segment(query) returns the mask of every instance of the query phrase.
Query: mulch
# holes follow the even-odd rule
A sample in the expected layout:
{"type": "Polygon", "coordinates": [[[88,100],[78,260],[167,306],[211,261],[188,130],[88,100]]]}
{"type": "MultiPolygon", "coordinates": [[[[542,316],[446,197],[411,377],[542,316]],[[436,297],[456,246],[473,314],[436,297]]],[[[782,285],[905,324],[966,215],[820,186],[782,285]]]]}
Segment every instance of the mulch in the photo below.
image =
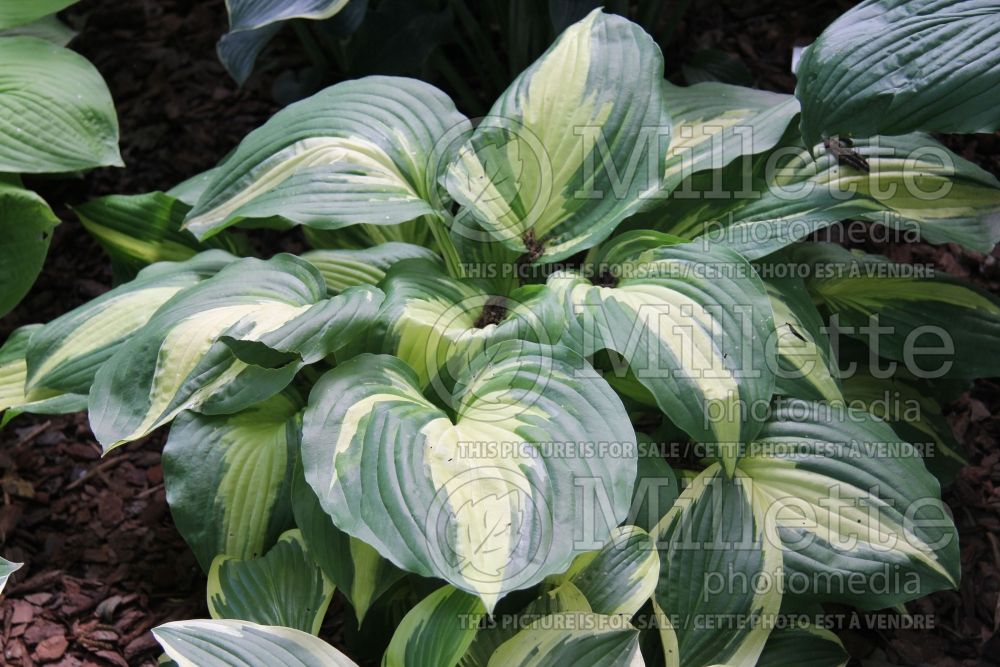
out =
{"type": "MultiPolygon", "coordinates": [[[[21,416],[0,433],[0,554],[26,565],[14,575],[0,604],[0,663],[13,666],[153,665],[160,652],[148,629],[169,620],[206,616],[203,574],[172,522],[165,500],[160,463],[163,433],[102,456],[83,415],[47,417],[21,416]]],[[[105,291],[112,284],[105,257],[66,207],[101,195],[165,189],[214,164],[279,107],[269,89],[278,71],[303,62],[293,43],[279,41],[261,72],[238,90],[217,62],[214,43],[225,28],[223,1],[169,0],[124,2],[86,0],[69,11],[69,21],[82,33],[72,46],[91,60],[107,79],[119,112],[126,169],[101,169],[74,180],[30,179],[67,223],[58,227],[44,273],[22,306],[0,321],[0,341],[19,325],[48,320],[105,291]]],[[[849,629],[840,633],[857,664],[873,667],[887,664],[961,666],[1000,665],[1000,380],[980,380],[946,411],[955,436],[966,448],[971,463],[945,495],[959,528],[964,578],[959,591],[941,592],[907,605],[913,615],[930,615],[934,624],[930,630],[849,629]]],[[[694,3],[665,54],[673,79],[679,80],[677,64],[707,47],[738,55],[759,87],[787,92],[795,85],[788,63],[792,45],[806,43],[852,2],[797,3],[788,0],[694,3]]],[[[1000,294],[1000,250],[983,256],[951,246],[873,244],[871,248],[900,261],[928,263],[1000,294]]],[[[1000,136],[946,139],[950,147],[1000,176],[1000,136]]],[[[333,615],[343,602],[334,600],[333,615]]]]}

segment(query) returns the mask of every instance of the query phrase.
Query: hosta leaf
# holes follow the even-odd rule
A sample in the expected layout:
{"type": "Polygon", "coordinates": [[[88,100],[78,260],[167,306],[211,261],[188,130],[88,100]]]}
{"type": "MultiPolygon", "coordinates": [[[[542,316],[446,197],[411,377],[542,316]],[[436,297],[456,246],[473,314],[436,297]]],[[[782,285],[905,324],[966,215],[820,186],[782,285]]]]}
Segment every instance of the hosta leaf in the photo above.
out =
{"type": "Polygon", "coordinates": [[[647,217],[658,229],[687,238],[702,235],[711,243],[724,243],[751,259],[760,258],[835,222],[848,219],[866,219],[900,231],[900,237],[918,236],[931,243],[953,242],[987,253],[1000,238],[1000,184],[993,176],[922,134],[854,140],[851,149],[867,161],[869,172],[842,163],[822,144],[810,150],[789,140],[770,153],[734,162],[726,169],[698,173],[673,192],[659,219],[647,217]]]}
{"type": "Polygon", "coordinates": [[[473,357],[456,381],[452,394],[434,397],[450,406],[451,416],[422,395],[416,373],[400,359],[385,355],[361,355],[328,372],[313,389],[304,425],[303,462],[307,480],[338,527],[369,544],[406,570],[440,578],[483,599],[488,612],[506,592],[532,585],[548,575],[566,569],[588,537],[602,544],[627,512],[635,476],[634,434],[619,399],[575,354],[564,348],[506,340],[473,357]],[[593,458],[584,443],[623,443],[619,456],[593,458]],[[581,526],[581,503],[593,501],[596,493],[606,511],[581,526]],[[572,443],[571,447],[549,449],[547,442],[572,443]]]}
{"type": "Polygon", "coordinates": [[[377,285],[393,265],[402,260],[419,258],[434,261],[439,258],[432,250],[413,244],[396,242],[389,242],[369,248],[352,249],[313,250],[303,253],[301,257],[317,268],[323,276],[330,294],[337,294],[352,286],[363,285],[377,285]]]}
{"type": "Polygon", "coordinates": [[[408,667],[412,665],[456,665],[466,651],[476,635],[480,618],[486,614],[479,598],[449,586],[443,586],[424,599],[407,613],[393,635],[382,662],[383,667],[408,667]]]}
{"type": "Polygon", "coordinates": [[[11,575],[22,567],[24,563],[18,563],[12,562],[0,557],[0,593],[1,595],[11,575]]]}
{"type": "Polygon", "coordinates": [[[613,530],[611,537],[602,549],[578,556],[568,571],[554,578],[557,582],[568,581],[586,597],[591,608],[596,613],[610,616],[623,615],[631,618],[652,595],[659,577],[659,559],[652,539],[646,531],[635,526],[624,526],[613,530]]]}
{"type": "Polygon", "coordinates": [[[734,477],[727,478],[718,464],[713,464],[687,486],[672,509],[661,521],[656,530],[661,572],[654,599],[667,667],[696,667],[720,664],[754,665],[763,648],[771,627],[769,623],[779,611],[782,597],[782,546],[767,526],[767,510],[744,475],[738,471],[734,477]]]}
{"type": "Polygon", "coordinates": [[[22,327],[14,331],[0,348],[0,411],[3,415],[0,426],[3,426],[20,413],[49,414],[61,414],[86,410],[86,395],[66,394],[59,391],[37,392],[30,398],[26,395],[27,365],[25,358],[30,337],[41,329],[42,325],[35,324],[22,327]]]}
{"type": "Polygon", "coordinates": [[[591,667],[641,667],[645,664],[639,650],[639,632],[620,616],[605,616],[593,613],[565,612],[540,619],[500,646],[489,661],[489,667],[505,667],[512,664],[521,667],[557,667],[576,664],[591,667]]]}
{"type": "Polygon", "coordinates": [[[676,86],[664,80],[664,94],[674,122],[666,165],[666,174],[668,182],[675,183],[698,171],[723,168],[740,156],[761,153],[774,147],[782,139],[789,124],[799,110],[799,104],[793,96],[715,82],[707,82],[686,87],[676,86]]]}
{"type": "Polygon", "coordinates": [[[925,276],[911,267],[894,263],[881,256],[852,253],[832,244],[804,244],[787,254],[790,261],[811,267],[807,286],[814,299],[837,318],[836,325],[840,332],[857,337],[870,343],[875,334],[868,327],[879,325],[875,354],[905,364],[907,370],[925,378],[955,377],[960,378],[986,377],[1000,374],[1000,355],[994,354],[1000,335],[1000,299],[984,290],[943,274],[925,276]]]}
{"type": "Polygon", "coordinates": [[[160,261],[180,261],[188,259],[203,250],[211,248],[222,249],[237,255],[246,254],[246,244],[238,237],[221,234],[201,243],[189,232],[180,230],[190,206],[163,192],[152,192],[146,194],[130,196],[114,195],[99,198],[78,206],[74,210],[87,230],[95,237],[112,259],[117,279],[131,279],[142,267],[160,261]]]}
{"type": "Polygon", "coordinates": [[[291,483],[299,445],[301,398],[289,390],[234,415],[207,416],[189,412],[180,415],[171,428],[163,453],[164,477],[168,502],[174,522],[205,570],[209,570],[214,558],[221,554],[239,559],[250,559],[262,556],[292,522],[291,483]]]}
{"type": "Polygon", "coordinates": [[[0,37],[19,36],[37,37],[61,47],[65,46],[78,34],[53,15],[49,15],[19,26],[0,30],[0,37]]]}
{"type": "Polygon", "coordinates": [[[916,130],[943,132],[992,132],[1000,128],[1000,111],[994,101],[1000,93],[1000,8],[992,0],[868,0],[848,11],[831,24],[804,53],[798,67],[796,95],[802,103],[801,132],[813,144],[824,136],[845,135],[901,134],[916,130]]]}
{"type": "MultiPolygon", "coordinates": [[[[40,273],[50,244],[53,229],[60,221],[41,197],[14,184],[0,182],[0,316],[4,315],[16,306],[32,286],[40,273]]],[[[2,108],[3,92],[0,92],[0,127],[3,123],[2,108]]],[[[2,40],[0,40],[0,57],[2,57],[2,40]]],[[[1,152],[3,139],[0,139],[1,152]]]]}
{"type": "Polygon", "coordinates": [[[792,664],[801,667],[845,667],[850,657],[844,648],[839,638],[831,631],[811,625],[780,627],[773,630],[757,663],[757,667],[787,667],[792,664]]]}
{"type": "MultiPolygon", "coordinates": [[[[640,450],[637,472],[637,478],[633,496],[632,507],[627,523],[632,524],[649,532],[673,505],[680,491],[677,476],[669,464],[657,453],[646,452],[644,456],[640,450]]],[[[651,444],[641,442],[640,447],[651,444]]]]}
{"type": "MultiPolygon", "coordinates": [[[[774,380],[764,355],[764,344],[773,330],[771,307],[761,281],[748,262],[728,249],[693,243],[680,243],[663,235],[632,232],[619,237],[599,254],[597,266],[607,266],[607,273],[588,278],[577,272],[557,272],[547,283],[565,305],[571,323],[563,340],[587,357],[604,348],[620,354],[638,381],[652,393],[663,412],[694,439],[731,446],[754,434],[759,426],[752,418],[750,407],[770,399],[774,380]]],[[[726,468],[730,470],[734,459],[729,457],[726,468]]]]}
{"type": "Polygon", "coordinates": [[[778,363],[775,372],[775,393],[793,397],[817,400],[836,401],[842,399],[841,389],[835,374],[835,361],[832,356],[829,341],[823,331],[824,322],[816,309],[802,280],[797,278],[787,278],[764,281],[774,313],[776,337],[772,338],[776,346],[778,363]]]}
{"type": "Polygon", "coordinates": [[[66,172],[100,166],[123,166],[118,150],[118,126],[112,99],[98,71],[82,56],[44,40],[33,37],[0,38],[0,60],[5,64],[0,76],[0,171],[23,173],[66,172]]]}
{"type": "Polygon", "coordinates": [[[186,227],[202,240],[245,218],[267,218],[278,214],[289,221],[325,229],[335,229],[355,224],[396,225],[436,211],[441,204],[436,181],[448,158],[447,136],[461,136],[469,124],[444,93],[425,83],[397,77],[369,77],[336,85],[284,109],[244,139],[234,152],[213,172],[212,179],[187,218],[186,227]]]}
{"type": "Polygon", "coordinates": [[[143,327],[160,307],[180,292],[215,274],[236,259],[223,251],[208,251],[184,262],[163,262],[142,270],[136,278],[65,314],[42,327],[33,335],[27,351],[28,377],[27,386],[32,395],[54,390],[87,394],[98,370],[132,335],[143,327]]]}
{"type": "Polygon", "coordinates": [[[957,586],[959,574],[958,536],[946,505],[940,499],[940,485],[928,471],[915,447],[900,440],[889,426],[860,410],[798,401],[780,402],[772,418],[739,462],[739,469],[752,480],[755,495],[765,501],[783,547],[787,591],[824,600],[835,600],[867,609],[882,609],[943,589],[957,586]]]}
{"type": "Polygon", "coordinates": [[[386,295],[376,326],[366,342],[368,350],[392,354],[404,360],[416,371],[421,384],[446,382],[467,367],[468,360],[491,343],[512,339],[530,340],[545,344],[555,344],[562,333],[563,327],[560,309],[546,289],[540,286],[527,286],[508,295],[492,294],[484,281],[451,278],[438,261],[412,260],[394,265],[380,285],[386,295]]]}
{"type": "Polygon", "coordinates": [[[653,39],[638,26],[622,18],[596,10],[564,32],[553,45],[504,92],[448,170],[447,187],[452,197],[494,237],[510,248],[550,262],[561,260],[606,238],[622,220],[649,204],[662,183],[662,164],[669,144],[670,120],[660,84],[663,76],[663,59],[653,39]]]}
{"type": "Polygon", "coordinates": [[[277,542],[263,557],[245,560],[221,554],[213,560],[208,576],[207,593],[208,607],[212,618],[242,620],[262,624],[288,627],[317,635],[334,592],[334,587],[311,557],[298,530],[291,530],[281,535],[277,542]]]}
{"type": "Polygon", "coordinates": [[[917,384],[901,374],[889,377],[876,377],[864,372],[859,372],[844,380],[844,397],[853,405],[859,404],[875,416],[889,423],[895,432],[908,442],[921,446],[925,462],[929,470],[944,485],[951,483],[960,469],[969,464],[943,415],[940,403],[932,397],[925,394],[917,384]]]}
{"type": "MultiPolygon", "coordinates": [[[[508,622],[495,622],[480,629],[471,645],[459,663],[461,667],[487,667],[491,657],[498,647],[515,636],[519,631],[541,618],[565,612],[573,612],[588,613],[592,611],[586,597],[571,582],[564,582],[557,587],[541,594],[525,607],[508,622]]],[[[500,620],[495,615],[494,620],[500,620]]]]}
{"type": "Polygon", "coordinates": [[[0,8],[0,30],[26,24],[62,10],[79,0],[31,0],[30,2],[20,1],[4,2],[0,8]]]}
{"type": "Polygon", "coordinates": [[[96,436],[106,450],[138,438],[175,418],[182,410],[197,410],[206,414],[232,413],[270,397],[285,387],[304,364],[313,363],[332,353],[368,328],[381,301],[381,293],[370,287],[356,287],[330,299],[320,273],[306,261],[283,253],[265,261],[250,258],[231,263],[213,277],[177,295],[157,311],[151,320],[116,351],[97,374],[90,396],[90,420],[96,436]],[[169,365],[170,373],[157,371],[169,365]]]}
{"type": "Polygon", "coordinates": [[[257,57],[260,52],[277,33],[284,22],[296,19],[322,20],[332,18],[348,5],[349,0],[231,0],[227,2],[229,16],[230,31],[220,39],[217,49],[220,60],[233,78],[242,85],[250,75],[257,57]]]}
{"type": "Polygon", "coordinates": [[[292,483],[292,506],[296,524],[299,528],[314,560],[320,565],[326,575],[354,608],[359,627],[372,604],[405,574],[384,558],[372,547],[340,530],[323,509],[315,493],[307,483],[300,465],[292,483]]]}
{"type": "Polygon", "coordinates": [[[281,665],[285,667],[358,667],[355,663],[324,641],[310,634],[295,629],[277,626],[265,626],[243,621],[227,620],[187,620],[167,623],[153,628],[152,633],[169,657],[180,667],[260,667],[264,665],[281,665]]]}

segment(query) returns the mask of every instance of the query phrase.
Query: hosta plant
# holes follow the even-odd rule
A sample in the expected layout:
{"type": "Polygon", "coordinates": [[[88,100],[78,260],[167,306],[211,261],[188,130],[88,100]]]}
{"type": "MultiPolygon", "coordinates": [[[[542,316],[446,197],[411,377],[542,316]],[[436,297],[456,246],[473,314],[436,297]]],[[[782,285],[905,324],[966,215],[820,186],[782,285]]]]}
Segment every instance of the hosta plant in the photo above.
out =
{"type": "Polygon", "coordinates": [[[163,457],[167,495],[175,521],[208,575],[209,619],[167,623],[154,631],[168,658],[182,665],[540,665],[786,665],[809,656],[817,665],[843,665],[848,658],[836,635],[819,622],[825,602],[885,610],[960,582],[957,533],[940,495],[938,455],[962,461],[941,425],[941,403],[974,377],[997,374],[1000,299],[970,285],[811,238],[847,218],[908,238],[987,249],[999,239],[1000,182],[923,134],[828,137],[805,144],[797,98],[714,83],[683,88],[664,81],[661,52],[642,28],[596,10],[571,27],[499,97],[488,116],[471,122],[439,90],[413,79],[373,77],[338,84],[282,111],[246,138],[218,167],[166,194],[96,201],[82,214],[113,251],[136,267],[167,254],[100,298],[41,327],[19,331],[0,351],[5,407],[25,411],[86,400],[93,431],[108,452],[169,425],[163,457]],[[249,258],[230,237],[259,226],[304,230],[312,251],[249,258]],[[327,608],[339,592],[353,617],[341,617],[345,653],[318,638],[327,608]],[[917,408],[881,400],[916,396],[917,408]]]}

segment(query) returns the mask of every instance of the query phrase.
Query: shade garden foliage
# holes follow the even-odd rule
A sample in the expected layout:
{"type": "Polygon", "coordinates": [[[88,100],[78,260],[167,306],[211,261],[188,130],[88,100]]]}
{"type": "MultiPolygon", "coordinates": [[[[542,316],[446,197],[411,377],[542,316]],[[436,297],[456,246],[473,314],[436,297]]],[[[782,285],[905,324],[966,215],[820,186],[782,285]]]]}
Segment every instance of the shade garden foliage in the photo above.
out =
{"type": "MultiPolygon", "coordinates": [[[[786,665],[808,656],[817,665],[844,665],[848,657],[836,634],[812,622],[778,623],[780,617],[810,618],[831,602],[869,610],[895,607],[959,583],[958,536],[940,492],[964,460],[941,415],[941,405],[976,377],[1000,375],[1000,299],[971,285],[818,239],[840,220],[863,220],[910,238],[989,251],[1000,239],[1000,181],[924,133],[998,130],[1000,8],[994,2],[866,1],[833,23],[802,56],[794,97],[710,81],[684,88],[665,81],[660,48],[638,24],[597,8],[566,28],[542,56],[517,76],[484,117],[469,119],[441,90],[415,79],[371,76],[336,84],[275,114],[213,169],[166,192],[104,197],[77,208],[78,217],[108,250],[120,285],[52,322],[19,328],[0,349],[0,406],[7,414],[87,410],[94,434],[107,452],[169,427],[163,460],[170,513],[208,576],[209,619],[169,622],[153,630],[168,659],[180,665],[463,665],[786,665]],[[246,236],[261,227],[302,230],[312,250],[253,257],[246,236]],[[350,657],[317,636],[335,590],[347,601],[350,657]]],[[[68,157],[56,164],[30,147],[0,139],[0,169],[22,172],[76,170],[93,164],[68,157]]],[[[228,46],[288,17],[247,1],[228,46]]],[[[4,175],[0,195],[36,208],[3,220],[43,219],[38,198],[4,175]]],[[[105,145],[83,125],[96,117],[72,107],[61,118],[87,136],[58,145],[105,145]]],[[[329,18],[351,2],[295,2],[296,17],[329,18]]],[[[0,53],[57,49],[34,38],[0,36],[0,53]]],[[[16,110],[0,91],[0,121],[10,124],[16,110]]],[[[0,303],[15,302],[24,291],[5,283],[0,303]]],[[[93,97],[98,84],[75,79],[93,97]]]]}

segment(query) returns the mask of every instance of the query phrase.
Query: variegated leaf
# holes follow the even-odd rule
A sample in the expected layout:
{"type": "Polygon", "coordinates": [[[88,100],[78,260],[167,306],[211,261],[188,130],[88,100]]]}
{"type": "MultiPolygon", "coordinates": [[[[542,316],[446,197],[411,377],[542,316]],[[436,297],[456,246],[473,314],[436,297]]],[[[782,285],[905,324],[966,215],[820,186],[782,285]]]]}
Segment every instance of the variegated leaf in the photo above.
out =
{"type": "MultiPolygon", "coordinates": [[[[622,220],[649,205],[660,190],[670,131],[670,120],[660,84],[663,76],[663,60],[655,41],[638,26],[622,18],[595,10],[563,33],[551,47],[504,92],[448,169],[446,184],[451,196],[465,208],[459,216],[471,216],[495,239],[532,260],[558,261],[604,240],[622,220]]],[[[459,229],[471,228],[458,220],[459,229]]]]}
{"type": "Polygon", "coordinates": [[[591,609],[587,598],[571,582],[564,582],[558,586],[541,594],[516,614],[509,622],[501,620],[495,615],[494,619],[499,621],[480,629],[472,643],[459,662],[460,667],[488,667],[490,659],[499,646],[511,639],[521,630],[541,618],[567,612],[590,613],[591,609]]]}
{"type": "Polygon", "coordinates": [[[922,391],[919,384],[902,372],[889,377],[876,377],[867,372],[860,371],[844,379],[844,398],[853,405],[860,404],[873,415],[889,423],[897,434],[907,441],[921,448],[927,468],[944,486],[953,482],[959,470],[969,463],[942,412],[941,404],[933,397],[922,391]]]}
{"type": "Polygon", "coordinates": [[[965,378],[986,377],[1000,374],[1000,354],[996,354],[1000,333],[1000,299],[983,289],[944,274],[925,275],[916,267],[895,263],[882,256],[853,253],[833,244],[811,244],[797,245],[781,259],[808,269],[807,287],[815,300],[836,319],[831,321],[841,333],[855,337],[877,347],[875,354],[904,364],[908,371],[922,378],[965,378]],[[878,333],[869,329],[878,325],[878,333]]]}
{"type": "Polygon", "coordinates": [[[147,323],[158,309],[182,291],[217,273],[237,258],[223,251],[209,251],[183,262],[162,262],[144,269],[132,280],[65,314],[40,328],[32,337],[27,350],[27,389],[32,396],[54,391],[87,394],[98,370],[130,337],[147,323]]]}
{"type": "Polygon", "coordinates": [[[86,410],[86,395],[68,394],[58,391],[35,392],[31,398],[27,395],[27,364],[25,358],[30,337],[41,329],[42,325],[35,324],[22,327],[14,331],[0,348],[0,413],[2,413],[1,428],[20,413],[49,414],[61,414],[86,410]]]}
{"type": "Polygon", "coordinates": [[[557,272],[547,283],[566,307],[570,324],[562,340],[586,357],[606,348],[619,354],[640,384],[650,391],[665,414],[697,441],[721,444],[728,452],[725,465],[730,472],[735,461],[735,445],[753,435],[759,427],[751,415],[751,407],[770,400],[774,379],[765,355],[765,343],[773,330],[771,307],[762,283],[749,263],[734,252],[720,247],[705,247],[699,243],[683,243],[661,234],[633,231],[617,238],[597,255],[598,274],[590,277],[578,272],[557,272]]]}
{"type": "Polygon", "coordinates": [[[986,253],[1000,240],[1000,184],[995,177],[922,134],[911,135],[857,139],[846,150],[855,152],[867,165],[867,170],[857,168],[822,145],[809,149],[794,141],[783,142],[776,150],[751,161],[735,161],[727,169],[699,174],[673,192],[662,230],[685,237],[703,235],[712,243],[724,243],[751,259],[761,258],[838,221],[852,218],[872,221],[932,243],[952,242],[986,253]]]}
{"type": "Polygon", "coordinates": [[[792,664],[801,667],[846,667],[850,657],[837,635],[829,630],[811,625],[778,627],[772,632],[757,663],[757,667],[787,667],[792,664]]]}
{"type": "Polygon", "coordinates": [[[388,589],[406,575],[366,543],[341,531],[323,509],[315,493],[305,480],[301,465],[299,465],[292,483],[292,507],[296,524],[300,530],[312,556],[341,593],[354,608],[358,626],[362,624],[369,609],[388,589]]]}
{"type": "Polygon", "coordinates": [[[393,354],[407,362],[416,372],[422,386],[432,381],[447,383],[468,366],[468,361],[492,343],[514,339],[527,340],[550,345],[558,342],[564,327],[561,309],[547,289],[537,285],[530,285],[506,295],[490,293],[488,282],[471,279],[458,279],[450,277],[440,262],[419,259],[399,263],[390,269],[380,285],[386,295],[375,326],[365,344],[368,351],[393,354]]]}
{"type": "Polygon", "coordinates": [[[478,629],[479,619],[485,615],[485,610],[479,598],[446,585],[442,587],[424,599],[408,612],[394,632],[382,662],[382,667],[409,667],[413,665],[456,665],[474,639],[478,629]]]}
{"type": "Polygon", "coordinates": [[[92,200],[73,209],[88,232],[95,237],[112,259],[116,280],[130,280],[143,267],[159,261],[181,261],[191,258],[200,251],[213,248],[225,250],[236,255],[246,255],[248,249],[244,239],[234,235],[220,234],[201,243],[189,232],[180,229],[190,206],[168,194],[160,192],[129,196],[113,195],[92,200]]]}
{"type": "Polygon", "coordinates": [[[300,256],[318,269],[322,275],[331,294],[337,294],[352,286],[363,285],[378,285],[385,276],[386,272],[396,263],[406,259],[424,259],[437,262],[438,257],[434,252],[424,247],[408,243],[388,242],[370,248],[356,249],[332,249],[307,251],[300,256]]]}
{"type": "Polygon", "coordinates": [[[369,327],[383,296],[372,287],[354,287],[330,299],[322,277],[312,265],[292,255],[282,254],[265,261],[250,258],[231,263],[217,275],[182,293],[159,309],[151,320],[116,351],[98,373],[90,394],[90,420],[97,439],[107,450],[145,435],[176,417],[182,410],[196,410],[206,414],[231,414],[280,392],[304,364],[314,363],[339,349],[369,327]]]}
{"type": "Polygon", "coordinates": [[[426,215],[435,215],[442,205],[436,180],[448,161],[448,136],[462,136],[469,128],[467,119],[456,111],[450,99],[434,87],[415,80],[392,77],[371,77],[337,84],[284,109],[244,139],[234,152],[218,167],[184,225],[202,240],[245,218],[268,218],[275,216],[322,229],[336,229],[356,224],[395,225],[426,215]]]}
{"type": "Polygon", "coordinates": [[[777,366],[775,370],[775,391],[779,394],[799,398],[816,400],[837,401],[843,399],[829,342],[823,330],[824,322],[816,309],[802,280],[797,278],[767,280],[764,284],[770,298],[775,320],[775,335],[772,339],[777,351],[777,366]]]}
{"type": "Polygon", "coordinates": [[[336,649],[317,637],[295,629],[277,626],[265,626],[245,621],[227,620],[200,620],[173,621],[153,628],[152,633],[167,655],[180,667],[261,667],[265,665],[280,665],[284,667],[358,667],[355,663],[336,649]]]}
{"type": "Polygon", "coordinates": [[[388,355],[361,355],[328,372],[314,388],[304,421],[303,462],[307,480],[338,527],[369,544],[404,569],[427,576],[436,576],[482,599],[488,612],[506,592],[527,587],[564,568],[595,539],[601,545],[627,512],[636,471],[634,433],[618,397],[569,349],[505,340],[472,357],[449,395],[434,396],[452,412],[445,411],[422,394],[418,377],[404,361],[388,355]],[[587,457],[586,443],[623,443],[618,457],[587,457]],[[596,493],[606,510],[582,526],[581,503],[594,502],[596,493]],[[550,442],[574,443],[571,448],[550,448],[550,442]]]}
{"type": "Polygon", "coordinates": [[[489,661],[488,667],[506,667],[512,665],[523,667],[564,667],[568,665],[587,665],[591,667],[642,667],[645,663],[639,650],[639,632],[621,616],[606,616],[594,613],[564,612],[540,619],[500,646],[489,661]]]}
{"type": "Polygon", "coordinates": [[[289,530],[280,536],[277,542],[263,557],[245,560],[221,554],[213,560],[208,576],[207,593],[208,607],[212,618],[250,621],[264,625],[284,626],[317,635],[334,592],[334,586],[311,557],[298,530],[289,530]]]}
{"type": "Polygon", "coordinates": [[[788,126],[799,110],[798,101],[792,96],[715,82],[707,82],[685,87],[679,86],[663,81],[664,94],[674,122],[666,164],[666,176],[668,183],[675,184],[694,173],[708,169],[722,169],[740,156],[758,154],[773,148],[782,139],[788,126]]]}
{"type": "Polygon", "coordinates": [[[862,411],[847,407],[790,400],[779,403],[774,414],[739,462],[739,470],[752,481],[754,496],[767,504],[770,529],[783,548],[788,591],[822,600],[835,600],[867,609],[882,609],[940,590],[957,586],[959,575],[958,536],[947,507],[940,499],[940,484],[926,469],[918,450],[901,440],[889,426],[862,411]]]}
{"type": "Polygon", "coordinates": [[[172,517],[179,531],[191,547],[203,568],[208,572],[215,556],[224,555],[239,559],[252,559],[263,555],[283,531],[292,525],[291,482],[299,445],[302,399],[292,389],[286,391],[234,415],[207,416],[189,412],[181,414],[173,424],[163,452],[164,482],[172,517]]]}
{"type": "Polygon", "coordinates": [[[712,665],[755,665],[772,627],[770,622],[780,609],[783,592],[781,544],[768,529],[767,508],[740,469],[731,478],[724,475],[721,466],[716,462],[690,482],[670,511],[657,526],[655,535],[660,553],[660,576],[654,598],[666,667],[706,667],[712,665]],[[726,619],[718,624],[709,619],[726,619]]]}
{"type": "Polygon", "coordinates": [[[654,542],[646,531],[635,526],[624,526],[616,529],[602,549],[578,556],[568,570],[553,579],[555,583],[569,582],[585,596],[593,612],[610,616],[621,615],[631,618],[652,595],[659,577],[660,564],[654,542]]]}

